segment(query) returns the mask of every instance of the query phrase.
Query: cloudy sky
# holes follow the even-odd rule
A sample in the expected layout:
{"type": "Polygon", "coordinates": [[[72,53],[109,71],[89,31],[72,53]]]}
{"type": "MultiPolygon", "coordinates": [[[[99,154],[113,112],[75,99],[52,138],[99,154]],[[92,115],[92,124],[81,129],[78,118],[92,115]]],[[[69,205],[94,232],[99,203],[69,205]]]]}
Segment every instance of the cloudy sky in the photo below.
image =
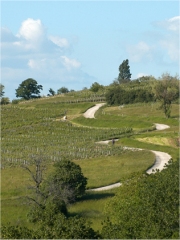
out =
{"type": "Polygon", "coordinates": [[[56,91],[63,86],[69,89],[80,90],[86,87],[90,87],[94,81],[104,85],[109,85],[118,75],[118,69],[123,60],[128,59],[133,79],[143,75],[152,75],[158,78],[164,73],[168,72],[172,75],[179,74],[179,26],[180,20],[179,5],[179,1],[106,1],[57,1],[1,1],[1,82],[5,87],[5,96],[11,99],[16,99],[15,92],[20,83],[28,78],[34,79],[44,87],[40,94],[48,95],[50,87],[56,91]]]}

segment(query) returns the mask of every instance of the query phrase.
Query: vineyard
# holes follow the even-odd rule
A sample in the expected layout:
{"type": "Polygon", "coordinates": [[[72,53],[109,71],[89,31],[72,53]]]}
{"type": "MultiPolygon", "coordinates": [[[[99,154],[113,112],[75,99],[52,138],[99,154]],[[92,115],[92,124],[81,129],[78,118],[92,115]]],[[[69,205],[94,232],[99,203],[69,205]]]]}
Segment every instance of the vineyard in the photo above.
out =
{"type": "MultiPolygon", "coordinates": [[[[158,108],[158,103],[135,104],[123,106],[110,107],[106,105],[100,108],[95,115],[95,119],[87,119],[82,116],[84,112],[99,102],[103,102],[103,96],[89,95],[86,91],[81,93],[78,98],[77,93],[69,93],[66,95],[37,99],[21,102],[17,104],[2,105],[1,110],[1,174],[2,178],[1,185],[1,203],[2,209],[1,214],[3,223],[11,222],[13,224],[19,223],[24,226],[33,227],[27,220],[27,214],[29,207],[24,201],[23,196],[29,194],[28,186],[32,184],[30,175],[21,166],[25,165],[32,169],[34,168],[33,162],[35,156],[41,156],[47,168],[45,174],[45,178],[53,169],[53,163],[65,159],[70,160],[81,166],[84,175],[88,178],[87,189],[104,186],[118,182],[129,177],[132,173],[144,171],[154,163],[154,156],[152,152],[148,151],[133,151],[123,148],[124,145],[146,149],[162,150],[172,155],[175,159],[178,154],[178,150],[175,142],[178,129],[178,122],[177,118],[178,104],[174,104],[172,108],[172,118],[166,119],[163,114],[158,108]],[[165,123],[171,126],[164,132],[154,131],[154,122],[165,123]],[[171,143],[169,146],[155,144],[152,140],[156,137],[163,138],[165,142],[171,143]],[[97,142],[113,138],[120,139],[114,145],[110,144],[104,145],[97,142]],[[68,120],[63,120],[66,114],[68,120]]],[[[84,200],[78,202],[68,207],[69,214],[82,216],[91,221],[94,229],[100,230],[102,227],[101,223],[104,219],[103,206],[116,191],[115,189],[101,194],[88,192],[84,200]]]]}
{"type": "Polygon", "coordinates": [[[49,162],[65,159],[75,160],[91,158],[101,156],[106,156],[119,154],[122,150],[120,147],[109,148],[102,146],[96,146],[94,142],[124,135],[133,131],[131,128],[110,129],[98,128],[94,129],[77,126],[68,121],[63,121],[62,118],[67,111],[70,116],[78,106],[80,112],[84,111],[93,104],[87,103],[70,104],[62,103],[51,103],[49,108],[47,103],[34,105],[29,103],[25,104],[21,104],[16,106],[3,106],[1,111],[2,121],[1,128],[2,126],[1,135],[2,144],[1,163],[1,167],[4,168],[8,166],[12,166],[22,164],[31,164],[31,156],[36,153],[42,152],[43,154],[49,162]]]}

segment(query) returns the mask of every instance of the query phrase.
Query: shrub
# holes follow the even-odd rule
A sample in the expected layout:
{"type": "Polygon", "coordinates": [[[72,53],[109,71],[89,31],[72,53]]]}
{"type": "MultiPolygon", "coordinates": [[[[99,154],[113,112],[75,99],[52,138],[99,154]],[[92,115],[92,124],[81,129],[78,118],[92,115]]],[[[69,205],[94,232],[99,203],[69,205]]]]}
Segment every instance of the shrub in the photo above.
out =
{"type": "Polygon", "coordinates": [[[45,183],[44,188],[46,193],[45,194],[49,195],[54,196],[54,200],[57,199],[62,200],[66,203],[72,202],[81,197],[85,192],[86,187],[87,183],[87,178],[83,176],[80,166],[70,161],[66,160],[62,160],[55,164],[55,169],[54,173],[51,174],[45,183]]]}
{"type": "Polygon", "coordinates": [[[1,100],[1,104],[4,105],[5,105],[10,103],[10,101],[8,97],[2,97],[1,100]]]}

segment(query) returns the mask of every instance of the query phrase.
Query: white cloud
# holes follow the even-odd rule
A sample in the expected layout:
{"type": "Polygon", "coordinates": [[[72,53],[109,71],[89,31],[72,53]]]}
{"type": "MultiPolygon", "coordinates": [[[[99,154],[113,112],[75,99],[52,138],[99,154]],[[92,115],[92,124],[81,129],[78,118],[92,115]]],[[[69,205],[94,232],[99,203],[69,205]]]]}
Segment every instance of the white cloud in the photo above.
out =
{"type": "Polygon", "coordinates": [[[179,39],[177,38],[173,38],[173,39],[170,37],[166,39],[160,41],[160,46],[167,51],[167,53],[169,57],[172,61],[179,61],[179,39]]]}
{"type": "Polygon", "coordinates": [[[69,88],[78,89],[82,85],[86,86],[98,80],[81,70],[81,62],[70,56],[72,55],[74,39],[67,39],[61,36],[48,36],[48,34],[40,19],[36,20],[29,18],[22,22],[22,23],[17,34],[13,34],[8,28],[1,28],[1,77],[5,86],[6,95],[12,99],[15,98],[15,90],[22,81],[30,77],[36,79],[38,83],[43,86],[44,95],[48,93],[48,89],[52,86],[58,89],[64,85],[69,88]]]}
{"type": "Polygon", "coordinates": [[[22,22],[21,27],[17,35],[19,38],[23,38],[27,40],[28,41],[38,41],[43,39],[45,34],[45,29],[41,22],[41,20],[36,20],[29,18],[28,19],[22,22]]]}
{"type": "Polygon", "coordinates": [[[129,55],[130,60],[133,62],[138,62],[144,59],[151,60],[152,60],[152,53],[153,47],[151,47],[146,43],[144,41],[140,41],[139,43],[135,45],[131,45],[127,46],[127,51],[129,55]]]}
{"type": "Polygon", "coordinates": [[[177,17],[174,17],[168,20],[168,29],[172,31],[179,31],[180,21],[180,16],[175,16],[177,17]]]}
{"type": "Polygon", "coordinates": [[[159,44],[162,49],[166,51],[169,57],[169,59],[175,62],[179,61],[179,32],[180,20],[180,16],[176,16],[170,19],[157,23],[158,26],[162,27],[167,30],[167,32],[164,37],[164,38],[159,41],[159,44]]]}
{"type": "Polygon", "coordinates": [[[173,17],[169,19],[163,21],[155,22],[154,24],[159,27],[162,28],[166,29],[167,30],[175,32],[179,32],[180,20],[180,16],[177,16],[173,17]]]}
{"type": "Polygon", "coordinates": [[[49,39],[55,44],[60,47],[68,47],[69,45],[68,40],[65,38],[61,38],[57,36],[49,36],[49,39]]]}
{"type": "Polygon", "coordinates": [[[47,63],[46,65],[46,59],[37,59],[39,60],[30,59],[28,62],[28,66],[32,69],[39,70],[46,67],[47,63]]]}
{"type": "Polygon", "coordinates": [[[79,68],[81,65],[81,63],[74,59],[71,59],[66,56],[61,56],[61,57],[63,61],[63,65],[69,70],[71,70],[73,68],[79,68]]]}
{"type": "Polygon", "coordinates": [[[143,40],[134,45],[128,45],[126,46],[126,50],[131,61],[136,63],[141,62],[150,62],[155,61],[158,63],[168,64],[176,62],[180,61],[179,60],[179,30],[180,16],[176,16],[166,20],[153,23],[156,28],[157,26],[159,31],[160,30],[157,35],[157,31],[150,34],[150,38],[145,41],[143,40]]]}
{"type": "Polygon", "coordinates": [[[19,30],[17,34],[16,33],[17,41],[13,44],[16,46],[25,50],[38,50],[41,46],[43,41],[46,40],[46,32],[45,28],[41,22],[40,18],[36,20],[29,18],[27,20],[23,21],[19,30]]]}

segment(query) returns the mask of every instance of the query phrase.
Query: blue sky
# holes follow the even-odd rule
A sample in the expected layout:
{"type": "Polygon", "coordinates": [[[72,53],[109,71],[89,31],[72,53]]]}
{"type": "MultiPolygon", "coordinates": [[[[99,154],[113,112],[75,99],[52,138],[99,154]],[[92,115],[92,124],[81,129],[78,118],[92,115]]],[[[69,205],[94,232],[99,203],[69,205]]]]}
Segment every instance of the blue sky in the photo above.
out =
{"type": "Polygon", "coordinates": [[[50,87],[56,91],[63,86],[69,89],[80,90],[85,87],[89,87],[95,82],[105,85],[109,85],[118,75],[118,69],[123,60],[129,59],[130,70],[132,74],[132,80],[144,75],[152,75],[157,78],[167,71],[172,75],[179,74],[179,23],[180,19],[179,6],[179,1],[147,1],[142,1],[1,1],[1,82],[5,87],[5,95],[11,99],[16,99],[15,92],[20,83],[28,78],[33,78],[44,87],[40,95],[47,95],[50,87]]]}

